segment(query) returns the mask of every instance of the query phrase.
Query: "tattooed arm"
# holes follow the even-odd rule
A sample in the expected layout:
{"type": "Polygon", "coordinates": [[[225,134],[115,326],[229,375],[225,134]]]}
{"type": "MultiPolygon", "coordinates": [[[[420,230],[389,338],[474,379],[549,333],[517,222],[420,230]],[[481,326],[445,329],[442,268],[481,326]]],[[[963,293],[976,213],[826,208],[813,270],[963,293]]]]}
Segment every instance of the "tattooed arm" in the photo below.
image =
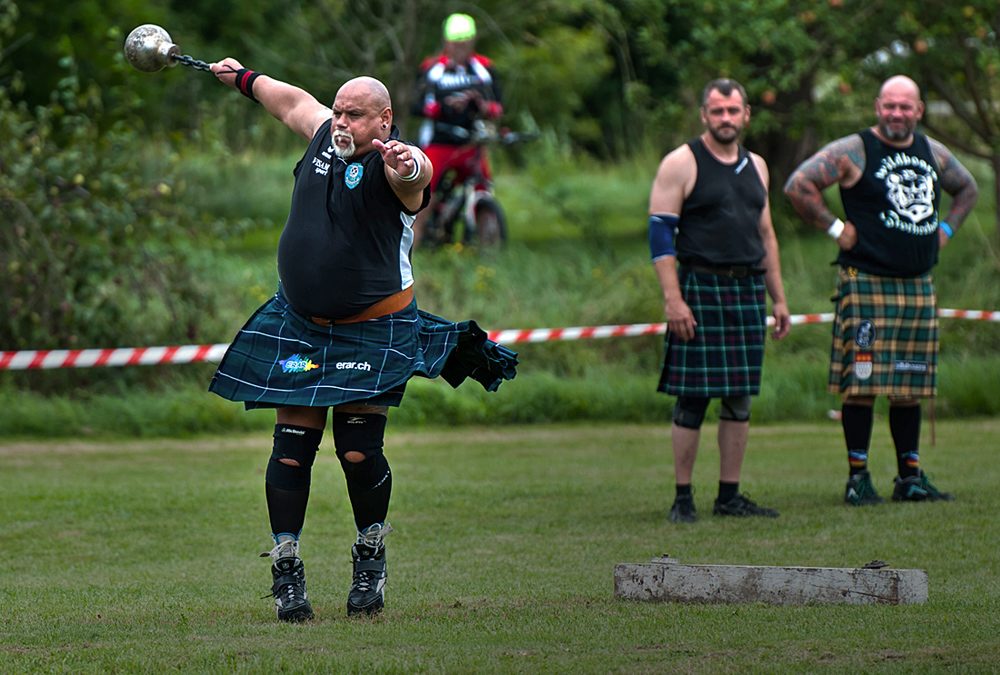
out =
{"type": "MultiPolygon", "coordinates": [[[[939,168],[939,178],[941,187],[953,198],[946,217],[942,219],[950,226],[953,231],[957,231],[973,208],[978,198],[978,187],[972,175],[950,152],[944,145],[933,139],[928,138],[934,156],[939,168]]],[[[948,236],[940,229],[940,242],[942,247],[948,242],[948,236]]]]}
{"type": "MultiPolygon", "coordinates": [[[[837,140],[827,145],[795,170],[784,185],[784,193],[807,223],[826,231],[837,218],[829,209],[821,192],[835,183],[848,188],[857,183],[864,171],[865,165],[864,145],[860,136],[855,134],[837,140]]],[[[836,241],[843,250],[852,249],[858,238],[853,224],[847,222],[843,231],[836,241]]]]}

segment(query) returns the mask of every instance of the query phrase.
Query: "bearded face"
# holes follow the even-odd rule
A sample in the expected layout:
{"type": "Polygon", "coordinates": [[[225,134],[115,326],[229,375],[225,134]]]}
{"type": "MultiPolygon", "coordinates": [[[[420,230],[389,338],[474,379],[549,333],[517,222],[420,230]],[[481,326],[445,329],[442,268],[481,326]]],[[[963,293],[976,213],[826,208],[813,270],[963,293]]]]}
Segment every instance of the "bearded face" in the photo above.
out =
{"type": "Polygon", "coordinates": [[[720,144],[727,145],[737,142],[749,120],[749,109],[744,102],[740,93],[734,89],[727,97],[716,90],[709,93],[702,110],[702,120],[709,134],[720,144]]]}
{"type": "Polygon", "coordinates": [[[919,91],[905,81],[885,86],[876,100],[876,110],[878,130],[885,140],[892,142],[905,142],[910,138],[922,116],[923,110],[923,104],[920,100],[919,91]]]}

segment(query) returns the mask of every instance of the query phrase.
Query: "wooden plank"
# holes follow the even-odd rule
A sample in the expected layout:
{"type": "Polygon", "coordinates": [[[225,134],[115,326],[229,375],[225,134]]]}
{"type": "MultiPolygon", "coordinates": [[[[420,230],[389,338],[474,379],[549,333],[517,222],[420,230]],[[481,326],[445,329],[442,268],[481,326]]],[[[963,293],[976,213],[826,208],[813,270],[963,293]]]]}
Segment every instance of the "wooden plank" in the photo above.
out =
{"type": "Polygon", "coordinates": [[[681,564],[674,559],[654,558],[654,562],[645,564],[621,563],[614,567],[614,596],[618,598],[646,601],[693,603],[737,603],[804,604],[808,603],[861,605],[870,604],[923,604],[928,598],[928,572],[919,569],[794,567],[681,564]]]}

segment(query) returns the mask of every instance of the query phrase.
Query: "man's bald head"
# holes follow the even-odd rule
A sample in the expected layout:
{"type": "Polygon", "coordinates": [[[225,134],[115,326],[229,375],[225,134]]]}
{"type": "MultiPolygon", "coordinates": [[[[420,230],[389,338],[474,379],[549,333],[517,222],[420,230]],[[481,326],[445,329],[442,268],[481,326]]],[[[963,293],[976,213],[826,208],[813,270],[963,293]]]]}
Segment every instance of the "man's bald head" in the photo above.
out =
{"type": "Polygon", "coordinates": [[[348,158],[370,152],[373,148],[373,140],[387,141],[391,133],[392,118],[391,101],[387,88],[379,81],[371,77],[357,77],[343,84],[338,91],[332,110],[333,119],[332,134],[334,149],[337,155],[343,158],[348,158]]]}
{"type": "Polygon", "coordinates": [[[882,85],[879,92],[879,98],[888,93],[899,95],[908,95],[913,97],[915,102],[920,102],[920,89],[916,82],[910,78],[904,75],[896,75],[886,80],[882,85]]]}
{"type": "Polygon", "coordinates": [[[875,109],[878,120],[877,131],[883,140],[900,147],[906,147],[912,140],[912,135],[923,114],[924,106],[921,100],[919,86],[911,79],[903,75],[898,75],[885,80],[875,101],[875,109]]]}
{"type": "Polygon", "coordinates": [[[370,100],[371,104],[381,111],[382,109],[391,108],[391,101],[389,93],[387,89],[383,83],[376,79],[368,76],[361,76],[348,81],[343,85],[338,93],[343,92],[350,91],[355,94],[361,94],[370,100]]]}

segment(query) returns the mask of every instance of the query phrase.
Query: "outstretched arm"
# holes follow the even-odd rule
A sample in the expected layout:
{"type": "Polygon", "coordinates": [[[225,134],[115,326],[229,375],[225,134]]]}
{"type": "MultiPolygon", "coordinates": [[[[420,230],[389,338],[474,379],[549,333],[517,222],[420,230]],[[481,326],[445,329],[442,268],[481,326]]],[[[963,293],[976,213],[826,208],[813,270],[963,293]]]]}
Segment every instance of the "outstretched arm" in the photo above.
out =
{"type": "MultiPolygon", "coordinates": [[[[257,75],[253,81],[252,88],[252,96],[262,104],[269,113],[299,135],[308,140],[312,139],[320,125],[331,117],[331,110],[317,101],[312,95],[303,90],[265,75],[257,75]]],[[[227,58],[217,63],[211,64],[211,70],[221,82],[238,90],[243,91],[237,83],[237,72],[244,67],[233,58],[227,58]]]]}
{"type": "MultiPolygon", "coordinates": [[[[860,136],[855,134],[830,143],[798,167],[788,179],[783,191],[805,222],[826,232],[838,218],[829,209],[822,195],[823,190],[835,184],[850,186],[857,182],[863,173],[865,164],[864,145],[860,136]]],[[[854,247],[858,237],[853,224],[847,222],[842,233],[837,238],[837,243],[844,251],[854,247]]]]}
{"type": "Polygon", "coordinates": [[[372,144],[382,155],[385,166],[385,174],[390,185],[405,206],[414,211],[421,207],[423,200],[423,190],[429,185],[433,175],[433,167],[430,161],[420,149],[397,140],[390,140],[384,143],[376,139],[372,144]]]}

